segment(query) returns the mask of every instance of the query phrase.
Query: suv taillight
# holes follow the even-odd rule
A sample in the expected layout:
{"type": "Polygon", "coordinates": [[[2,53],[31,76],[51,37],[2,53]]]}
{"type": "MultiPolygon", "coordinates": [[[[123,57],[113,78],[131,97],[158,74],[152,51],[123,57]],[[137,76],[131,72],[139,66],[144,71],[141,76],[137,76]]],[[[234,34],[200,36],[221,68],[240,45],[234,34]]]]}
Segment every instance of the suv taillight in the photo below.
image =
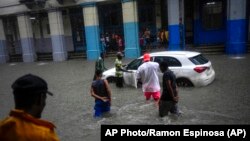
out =
{"type": "Polygon", "coordinates": [[[201,73],[205,71],[208,67],[195,67],[194,70],[199,73],[201,73]]]}

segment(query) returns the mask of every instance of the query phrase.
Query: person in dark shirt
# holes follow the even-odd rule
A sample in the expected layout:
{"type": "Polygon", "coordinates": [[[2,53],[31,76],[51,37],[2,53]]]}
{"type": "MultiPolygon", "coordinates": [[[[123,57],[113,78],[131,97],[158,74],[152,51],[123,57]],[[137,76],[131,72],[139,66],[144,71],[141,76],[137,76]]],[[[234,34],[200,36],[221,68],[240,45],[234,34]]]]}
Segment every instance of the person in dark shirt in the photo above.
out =
{"type": "Polygon", "coordinates": [[[105,113],[110,111],[111,101],[111,90],[109,86],[108,82],[105,78],[105,80],[101,79],[102,75],[102,71],[100,70],[96,70],[95,75],[96,75],[96,79],[92,82],[91,88],[90,90],[91,96],[95,98],[95,104],[94,108],[95,112],[94,117],[100,117],[105,113]]]}
{"type": "Polygon", "coordinates": [[[162,83],[163,89],[162,94],[160,98],[159,105],[159,115],[160,117],[164,117],[164,116],[168,115],[168,112],[178,115],[179,115],[179,112],[177,104],[179,99],[176,82],[176,77],[174,73],[168,68],[168,66],[167,62],[161,62],[160,64],[160,68],[163,74],[163,79],[162,83]]]}
{"type": "MultiPolygon", "coordinates": [[[[105,57],[103,52],[101,54],[100,52],[100,57],[99,57],[97,61],[96,59],[95,66],[95,73],[97,70],[101,70],[99,71],[104,72],[106,69],[107,71],[107,69],[104,64],[104,59],[105,57]]],[[[96,75],[95,74],[93,80],[97,79],[96,78],[96,75]]]]}

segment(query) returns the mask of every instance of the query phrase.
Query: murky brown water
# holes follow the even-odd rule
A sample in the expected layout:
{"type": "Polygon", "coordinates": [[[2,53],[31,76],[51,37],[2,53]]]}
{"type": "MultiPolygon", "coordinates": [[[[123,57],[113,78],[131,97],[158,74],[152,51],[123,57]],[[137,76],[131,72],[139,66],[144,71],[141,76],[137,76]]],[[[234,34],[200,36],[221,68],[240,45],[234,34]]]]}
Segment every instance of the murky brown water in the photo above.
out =
{"type": "MultiPolygon", "coordinates": [[[[157,108],[153,102],[146,103],[144,97],[140,88],[138,89],[127,87],[121,89],[117,89],[114,84],[110,84],[112,90],[113,98],[111,110],[111,116],[98,119],[93,119],[93,110],[94,100],[89,93],[89,88],[93,77],[94,61],[78,60],[73,60],[62,62],[13,63],[0,65],[0,119],[4,118],[8,113],[10,109],[14,106],[10,85],[16,78],[26,73],[33,73],[41,76],[46,79],[49,85],[49,89],[54,92],[55,96],[49,97],[44,111],[43,118],[51,121],[55,123],[57,127],[56,131],[62,141],[100,140],[100,125],[105,124],[250,124],[250,94],[249,80],[250,72],[250,55],[248,54],[245,58],[233,59],[225,55],[211,55],[206,57],[211,60],[216,73],[216,79],[211,85],[200,88],[180,88],[180,98],[179,107],[183,114],[179,117],[171,115],[164,118],[159,118],[157,108]]],[[[114,58],[107,58],[105,61],[107,67],[112,67],[114,62],[114,58]]],[[[125,64],[131,60],[124,60],[125,64]]]]}

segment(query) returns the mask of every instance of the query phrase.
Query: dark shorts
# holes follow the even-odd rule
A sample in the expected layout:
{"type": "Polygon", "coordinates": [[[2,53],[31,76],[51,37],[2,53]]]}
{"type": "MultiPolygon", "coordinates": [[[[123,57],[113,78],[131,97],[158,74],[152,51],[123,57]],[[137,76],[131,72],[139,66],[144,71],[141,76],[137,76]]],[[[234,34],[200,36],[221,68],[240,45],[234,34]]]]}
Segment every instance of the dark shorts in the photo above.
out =
{"type": "Polygon", "coordinates": [[[101,115],[105,112],[109,112],[110,110],[110,102],[109,101],[105,102],[104,102],[101,100],[96,100],[95,103],[95,108],[94,106],[95,112],[94,117],[98,117],[103,116],[101,115]]]}
{"type": "Polygon", "coordinates": [[[171,101],[166,101],[160,100],[159,103],[159,115],[160,117],[164,117],[164,116],[168,115],[168,112],[176,114],[177,112],[178,114],[177,104],[175,102],[171,101]]]}

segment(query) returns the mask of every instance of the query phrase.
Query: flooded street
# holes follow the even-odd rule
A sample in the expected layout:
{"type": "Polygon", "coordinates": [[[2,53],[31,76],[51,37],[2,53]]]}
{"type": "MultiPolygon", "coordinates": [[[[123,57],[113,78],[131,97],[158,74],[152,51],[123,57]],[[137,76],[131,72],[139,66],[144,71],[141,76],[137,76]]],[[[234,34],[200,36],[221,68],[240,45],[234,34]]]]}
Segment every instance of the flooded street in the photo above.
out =
{"type": "MultiPolygon", "coordinates": [[[[183,115],[179,117],[172,115],[162,118],[158,118],[158,111],[153,100],[146,104],[141,88],[137,89],[127,86],[121,89],[116,88],[115,84],[110,84],[112,92],[112,96],[111,115],[100,119],[94,119],[93,114],[94,98],[90,96],[89,90],[94,73],[94,61],[78,60],[71,60],[63,62],[46,62],[24,63],[12,63],[0,65],[0,79],[1,83],[0,90],[0,119],[4,118],[14,106],[12,92],[10,87],[13,81],[18,77],[26,73],[32,73],[40,76],[47,80],[49,89],[54,93],[54,97],[47,97],[47,104],[43,113],[43,118],[53,122],[57,126],[56,131],[62,141],[100,141],[100,125],[105,124],[167,124],[196,124],[250,124],[250,66],[250,53],[243,58],[231,58],[226,55],[214,55],[206,56],[211,61],[216,74],[215,80],[210,86],[195,88],[179,88],[180,99],[179,104],[179,108],[183,115]]],[[[113,67],[114,63],[114,58],[106,58],[105,63],[107,68],[113,67]]],[[[127,59],[122,61],[124,64],[132,60],[127,59]]]]}

